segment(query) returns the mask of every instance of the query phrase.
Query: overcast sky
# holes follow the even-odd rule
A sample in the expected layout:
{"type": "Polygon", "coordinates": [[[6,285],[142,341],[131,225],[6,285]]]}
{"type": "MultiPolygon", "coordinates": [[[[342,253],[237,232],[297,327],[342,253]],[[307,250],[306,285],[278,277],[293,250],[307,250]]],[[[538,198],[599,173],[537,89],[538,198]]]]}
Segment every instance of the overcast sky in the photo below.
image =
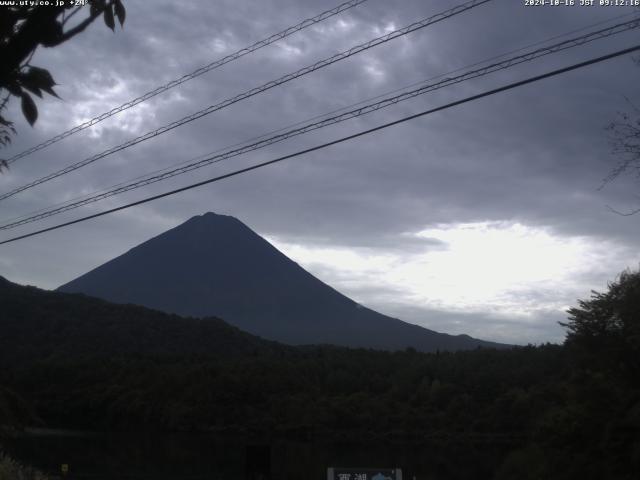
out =
{"type": "MultiPolygon", "coordinates": [[[[443,332],[521,344],[562,341],[565,332],[556,323],[566,318],[565,310],[594,290],[602,290],[622,269],[639,267],[640,215],[625,217],[610,212],[608,205],[622,211],[640,207],[640,182],[629,175],[598,189],[615,162],[605,127],[619,112],[631,109],[624,97],[640,102],[640,67],[626,56],[463,105],[247,174],[95,220],[0,247],[0,275],[19,283],[53,289],[189,218],[210,211],[235,216],[325,282],[359,302],[388,315],[443,332]]],[[[524,1],[496,0],[251,98],[0,203],[1,222],[287,126],[568,32],[634,12],[627,7],[526,7],[524,1]]],[[[8,157],[194,69],[337,5],[340,1],[284,0],[155,1],[126,0],[127,21],[114,35],[101,21],[61,47],[39,50],[31,63],[52,70],[61,99],[38,100],[40,115],[34,129],[24,121],[14,100],[8,115],[16,121],[18,137],[0,156],[8,157]]],[[[198,78],[13,164],[10,173],[0,176],[0,189],[4,192],[184,116],[358,44],[454,6],[451,0],[369,0],[360,6],[198,78]]],[[[43,221],[0,233],[0,240],[89,214],[343,136],[514,81],[633,45],[640,40],[637,29],[408,101],[396,106],[43,221]]],[[[625,16],[589,30],[631,19],[625,16]]]]}

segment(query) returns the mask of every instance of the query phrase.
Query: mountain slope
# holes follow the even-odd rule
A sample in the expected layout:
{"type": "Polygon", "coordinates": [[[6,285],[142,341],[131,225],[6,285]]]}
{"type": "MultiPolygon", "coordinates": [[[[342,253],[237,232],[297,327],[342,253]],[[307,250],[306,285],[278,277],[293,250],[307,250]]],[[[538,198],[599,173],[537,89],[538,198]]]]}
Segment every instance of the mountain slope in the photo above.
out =
{"type": "Polygon", "coordinates": [[[410,346],[423,351],[468,349],[480,346],[500,346],[463,335],[453,336],[442,334],[383,315],[361,306],[311,275],[234,217],[208,213],[196,217],[138,246],[59,288],[63,292],[78,292],[119,303],[132,303],[176,314],[195,317],[216,316],[248,332],[265,338],[292,344],[326,343],[345,346],[387,349],[403,349],[410,346]]]}
{"type": "Polygon", "coordinates": [[[184,318],[138,306],[112,304],[99,299],[42,290],[34,287],[20,286],[0,277],[0,364],[19,365],[46,359],[61,359],[81,357],[110,357],[122,355],[149,355],[178,356],[194,354],[215,358],[241,357],[278,350],[285,347],[252,336],[216,318],[184,318]]]}

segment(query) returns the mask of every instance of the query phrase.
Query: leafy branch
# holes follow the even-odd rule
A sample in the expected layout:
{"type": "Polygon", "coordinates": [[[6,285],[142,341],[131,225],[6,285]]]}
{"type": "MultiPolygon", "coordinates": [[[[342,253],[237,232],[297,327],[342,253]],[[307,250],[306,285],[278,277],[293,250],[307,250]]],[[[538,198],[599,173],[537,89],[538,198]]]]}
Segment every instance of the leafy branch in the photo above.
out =
{"type": "MultiPolygon", "coordinates": [[[[121,0],[88,0],[89,12],[87,17],[72,27],[65,28],[70,19],[78,13],[81,9],[70,4],[66,6],[16,6],[6,7],[0,19],[0,58],[4,58],[0,66],[0,95],[4,95],[0,108],[0,145],[6,147],[11,141],[11,136],[17,134],[13,123],[1,113],[6,109],[10,97],[20,98],[22,113],[30,125],[34,125],[38,117],[38,110],[33,95],[42,98],[44,93],[60,98],[54,90],[56,83],[48,70],[30,64],[31,57],[39,46],[50,48],[64,43],[82,32],[101,15],[107,27],[115,31],[115,19],[123,26],[126,16],[126,10],[121,0]]],[[[7,166],[0,161],[0,171],[7,166]]]]}

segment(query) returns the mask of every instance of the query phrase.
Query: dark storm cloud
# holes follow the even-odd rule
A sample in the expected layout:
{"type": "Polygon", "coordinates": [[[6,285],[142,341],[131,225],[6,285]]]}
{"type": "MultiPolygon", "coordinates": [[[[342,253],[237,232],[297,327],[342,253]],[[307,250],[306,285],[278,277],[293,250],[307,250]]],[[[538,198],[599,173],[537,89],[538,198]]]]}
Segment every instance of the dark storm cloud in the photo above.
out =
{"type": "MultiPolygon", "coordinates": [[[[617,243],[630,266],[639,259],[630,254],[640,233],[637,220],[614,215],[604,207],[635,208],[639,183],[625,178],[597,190],[613,163],[604,127],[626,104],[623,96],[636,97],[640,68],[624,57],[427,117],[300,158],[100,220],[1,248],[0,273],[16,281],[53,288],[189,217],[209,210],[234,215],[262,234],[305,245],[337,246],[411,253],[447,247],[443,243],[410,236],[430,226],[466,222],[505,221],[544,228],[557,234],[617,243]]],[[[9,218],[161,168],[371,97],[627,12],[622,9],[571,7],[525,8],[521,2],[498,0],[240,103],[2,203],[2,218],[9,218]]],[[[38,51],[33,63],[52,69],[63,101],[48,99],[40,104],[41,116],[33,131],[22,120],[10,155],[226,54],[329,8],[335,3],[292,0],[201,2],[129,1],[126,28],[115,33],[98,24],[61,48],[38,51]]],[[[21,161],[0,179],[3,191],[7,190],[373,37],[451,7],[451,1],[371,1],[344,14],[197,79],[21,161]]],[[[232,160],[38,224],[43,226],[133,200],[351,133],[516,80],[631,45],[638,39],[636,31],[424,96],[389,109],[232,160]]],[[[523,338],[543,339],[539,329],[558,339],[552,314],[543,322],[528,322],[523,338]]],[[[470,315],[457,314],[462,330],[474,334],[470,315]]],[[[445,331],[449,315],[440,311],[438,327],[445,331]]],[[[600,284],[602,276],[617,273],[600,271],[592,277],[600,284]]],[[[19,107],[13,102],[11,115],[20,118],[19,107]]],[[[492,318],[498,332],[501,320],[492,318]]],[[[419,320],[406,310],[408,320],[419,320]]]]}

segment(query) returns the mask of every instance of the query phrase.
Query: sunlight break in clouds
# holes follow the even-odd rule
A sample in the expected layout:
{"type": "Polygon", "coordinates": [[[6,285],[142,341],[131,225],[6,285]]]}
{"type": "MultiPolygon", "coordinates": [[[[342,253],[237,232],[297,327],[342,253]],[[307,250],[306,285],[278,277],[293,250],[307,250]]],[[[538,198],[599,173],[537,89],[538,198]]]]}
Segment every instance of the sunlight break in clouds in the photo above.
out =
{"type": "Polygon", "coordinates": [[[359,295],[367,290],[386,296],[386,300],[410,306],[455,313],[482,313],[523,322],[537,321],[554,313],[562,314],[579,298],[586,297],[594,286],[604,287],[606,280],[613,278],[618,270],[602,272],[601,264],[621,270],[627,265],[616,266],[614,259],[623,256],[615,245],[596,242],[586,237],[560,237],[544,229],[529,227],[518,223],[496,222],[471,223],[439,225],[417,232],[415,236],[442,241],[447,246],[414,253],[389,252],[378,249],[316,248],[276,241],[277,247],[327,282],[363,304],[381,302],[379,296],[368,298],[359,295]]]}
{"type": "MultiPolygon", "coordinates": [[[[482,222],[448,226],[444,225],[422,231],[417,235],[441,240],[449,245],[449,249],[421,255],[419,259],[402,268],[401,278],[416,281],[412,290],[414,296],[434,305],[434,301],[439,307],[456,310],[478,310],[495,309],[511,314],[528,314],[536,306],[520,304],[532,292],[537,296],[551,288],[559,293],[573,273],[584,270],[582,263],[589,250],[595,248],[584,239],[555,237],[545,231],[516,224],[482,222]]],[[[553,298],[545,298],[545,307],[551,302],[561,308],[565,307],[564,302],[555,302],[553,298]]]]}

